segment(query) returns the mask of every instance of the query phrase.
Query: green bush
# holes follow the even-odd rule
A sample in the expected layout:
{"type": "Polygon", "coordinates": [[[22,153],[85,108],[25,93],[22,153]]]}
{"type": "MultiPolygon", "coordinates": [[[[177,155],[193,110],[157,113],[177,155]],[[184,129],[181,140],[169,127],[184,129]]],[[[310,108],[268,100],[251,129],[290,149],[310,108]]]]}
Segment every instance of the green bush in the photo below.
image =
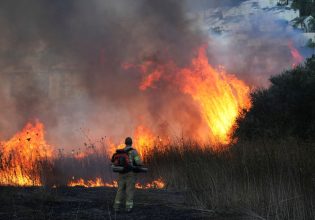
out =
{"type": "Polygon", "coordinates": [[[312,0],[294,0],[292,4],[292,8],[300,10],[300,16],[306,16],[313,15],[311,16],[315,17],[315,2],[312,0]]]}
{"type": "Polygon", "coordinates": [[[298,66],[291,70],[286,71],[280,75],[274,76],[270,79],[271,85],[268,89],[259,89],[251,94],[252,107],[249,111],[244,111],[242,115],[237,121],[237,128],[234,133],[234,136],[243,139],[247,139],[267,138],[276,139],[290,137],[294,137],[305,140],[315,140],[315,57],[314,57],[307,60],[304,65],[298,66]]]}

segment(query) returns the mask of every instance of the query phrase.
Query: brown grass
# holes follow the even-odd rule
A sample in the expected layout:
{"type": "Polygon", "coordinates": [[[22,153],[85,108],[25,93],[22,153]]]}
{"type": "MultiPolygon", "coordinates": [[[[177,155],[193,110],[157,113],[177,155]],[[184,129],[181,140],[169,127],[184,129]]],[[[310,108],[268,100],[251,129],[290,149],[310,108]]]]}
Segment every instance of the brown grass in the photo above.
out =
{"type": "Polygon", "coordinates": [[[229,150],[217,153],[208,148],[203,150],[194,143],[178,143],[170,147],[165,151],[156,150],[147,160],[150,167],[152,178],[161,177],[167,181],[169,189],[181,190],[186,192],[187,203],[205,209],[211,209],[220,212],[230,212],[250,215],[257,219],[315,219],[315,177],[314,173],[315,163],[315,143],[300,143],[294,140],[272,141],[261,140],[255,142],[239,143],[233,146],[229,150]]]}
{"type": "MultiPolygon", "coordinates": [[[[209,147],[202,147],[195,143],[181,140],[163,150],[157,147],[148,155],[145,162],[149,167],[149,173],[145,176],[148,181],[162,177],[167,184],[167,189],[184,192],[187,204],[204,210],[209,209],[222,214],[245,214],[257,219],[315,219],[315,143],[300,142],[294,139],[289,139],[280,141],[258,140],[254,142],[240,142],[221,152],[215,152],[209,147]]],[[[113,178],[108,159],[102,153],[96,152],[80,160],[61,155],[52,164],[44,161],[40,162],[42,180],[46,186],[65,185],[72,177],[90,179],[99,176],[106,180],[113,178]]]]}

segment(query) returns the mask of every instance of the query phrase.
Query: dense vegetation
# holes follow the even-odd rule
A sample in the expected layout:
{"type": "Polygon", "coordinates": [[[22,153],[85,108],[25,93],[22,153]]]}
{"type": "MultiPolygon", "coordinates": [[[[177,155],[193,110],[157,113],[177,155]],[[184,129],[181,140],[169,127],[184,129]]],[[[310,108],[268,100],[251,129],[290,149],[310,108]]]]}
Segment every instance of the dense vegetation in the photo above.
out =
{"type": "Polygon", "coordinates": [[[271,141],[265,139],[260,141],[240,142],[229,149],[220,153],[212,151],[208,148],[202,149],[197,145],[190,143],[178,143],[163,151],[154,152],[147,161],[150,171],[149,175],[153,175],[153,178],[162,177],[168,184],[168,189],[184,192],[186,196],[186,202],[188,206],[194,206],[200,209],[209,210],[223,216],[229,215],[234,216],[238,215],[251,217],[247,219],[274,219],[278,220],[289,219],[309,220],[315,217],[315,189],[314,184],[315,178],[314,171],[315,167],[314,154],[315,144],[300,143],[295,140],[271,141]]]}
{"type": "Polygon", "coordinates": [[[169,189],[183,190],[186,194],[187,203],[205,209],[210,209],[220,213],[238,213],[249,216],[253,219],[315,219],[315,176],[314,172],[315,168],[315,141],[315,57],[307,60],[305,64],[284,72],[270,79],[271,84],[269,88],[258,90],[252,93],[252,108],[237,121],[238,127],[234,135],[239,139],[237,143],[220,152],[211,151],[211,147],[200,148],[200,145],[185,141],[180,141],[170,146],[165,150],[153,152],[147,159],[153,178],[162,177],[165,181],[166,179],[169,189]]]}
{"type": "Polygon", "coordinates": [[[294,0],[292,6],[295,9],[299,9],[300,11],[300,16],[306,16],[313,15],[311,16],[315,17],[315,1],[313,0],[294,0]]]}
{"type": "Polygon", "coordinates": [[[271,85],[268,89],[261,89],[254,92],[251,96],[253,106],[248,112],[244,112],[245,117],[238,120],[238,128],[236,129],[235,136],[239,138],[253,140],[260,138],[268,138],[275,139],[291,137],[298,138],[304,140],[315,140],[315,57],[314,57],[307,60],[305,64],[285,72],[270,79],[271,85]]]}

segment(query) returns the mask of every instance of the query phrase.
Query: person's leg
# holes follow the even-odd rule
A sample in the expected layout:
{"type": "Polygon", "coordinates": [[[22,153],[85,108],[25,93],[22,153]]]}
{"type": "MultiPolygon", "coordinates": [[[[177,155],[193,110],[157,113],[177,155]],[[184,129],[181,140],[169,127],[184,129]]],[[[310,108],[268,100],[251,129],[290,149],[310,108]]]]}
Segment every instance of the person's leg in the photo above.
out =
{"type": "Polygon", "coordinates": [[[133,200],[135,189],[136,178],[136,174],[132,172],[131,172],[127,174],[126,179],[126,211],[131,211],[133,207],[133,200]]]}
{"type": "Polygon", "coordinates": [[[116,195],[114,202],[113,208],[117,211],[118,211],[120,207],[124,196],[124,192],[126,187],[126,179],[125,175],[127,174],[120,174],[118,178],[118,187],[116,195]]]}

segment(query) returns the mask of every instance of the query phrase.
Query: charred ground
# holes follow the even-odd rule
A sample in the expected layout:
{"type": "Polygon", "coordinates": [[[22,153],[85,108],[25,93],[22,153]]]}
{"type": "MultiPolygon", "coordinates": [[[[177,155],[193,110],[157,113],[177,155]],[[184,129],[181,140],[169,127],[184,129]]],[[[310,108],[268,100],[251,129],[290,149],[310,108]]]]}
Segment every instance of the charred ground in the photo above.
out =
{"type": "Polygon", "coordinates": [[[115,189],[102,187],[98,188],[89,188],[77,187],[71,188],[67,187],[61,188],[47,189],[39,187],[31,187],[27,188],[19,187],[1,187],[0,190],[1,199],[0,204],[0,219],[223,219],[247,219],[247,216],[241,218],[241,214],[236,212],[216,212],[209,210],[203,210],[199,208],[193,208],[188,206],[184,201],[184,194],[179,192],[168,192],[164,190],[137,190],[135,208],[131,214],[121,213],[114,213],[111,207],[115,194],[115,189]]]}

